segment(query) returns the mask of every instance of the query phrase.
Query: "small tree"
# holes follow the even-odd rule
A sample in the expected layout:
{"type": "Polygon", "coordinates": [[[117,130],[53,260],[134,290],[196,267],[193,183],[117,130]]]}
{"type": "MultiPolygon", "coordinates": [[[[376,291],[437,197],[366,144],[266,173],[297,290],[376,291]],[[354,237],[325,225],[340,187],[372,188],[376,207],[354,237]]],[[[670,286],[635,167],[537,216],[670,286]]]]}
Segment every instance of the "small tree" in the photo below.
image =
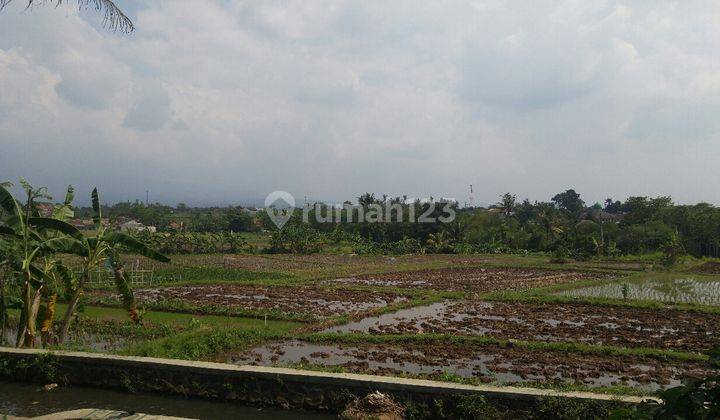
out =
{"type": "Polygon", "coordinates": [[[516,207],[516,196],[511,194],[508,192],[501,196],[501,200],[496,206],[501,209],[502,213],[506,218],[511,216],[514,214],[516,207]]]}
{"type": "Polygon", "coordinates": [[[109,230],[102,224],[102,212],[98,192],[95,187],[91,194],[93,217],[96,233],[95,237],[70,237],[61,242],[57,243],[56,251],[77,255],[84,259],[80,277],[74,285],[69,303],[63,318],[59,339],[60,343],[64,342],[67,338],[72,320],[89,278],[92,270],[109,260],[111,266],[118,291],[121,293],[125,307],[131,319],[135,322],[139,322],[139,316],[132,293],[125,277],[125,270],[120,258],[120,246],[124,248],[149,258],[163,262],[170,262],[169,258],[151,249],[141,242],[124,233],[109,230]]]}
{"type": "Polygon", "coordinates": [[[680,256],[685,252],[679,239],[679,235],[677,231],[670,234],[668,239],[662,248],[663,252],[663,257],[662,262],[665,267],[671,267],[678,263],[680,256]]]}
{"type": "MultiPolygon", "coordinates": [[[[35,189],[24,180],[20,180],[27,196],[24,209],[5,187],[0,186],[0,207],[6,215],[0,224],[0,263],[9,274],[9,279],[21,289],[22,308],[16,343],[17,347],[34,347],[36,343],[37,329],[37,319],[42,301],[46,300],[46,313],[52,312],[57,298],[57,292],[60,281],[66,273],[63,265],[52,258],[57,240],[66,237],[81,237],[80,232],[71,225],[58,219],[39,217],[34,205],[35,200],[41,198],[50,198],[44,188],[35,189]]],[[[3,292],[1,312],[5,312],[5,297],[3,292]]]]}

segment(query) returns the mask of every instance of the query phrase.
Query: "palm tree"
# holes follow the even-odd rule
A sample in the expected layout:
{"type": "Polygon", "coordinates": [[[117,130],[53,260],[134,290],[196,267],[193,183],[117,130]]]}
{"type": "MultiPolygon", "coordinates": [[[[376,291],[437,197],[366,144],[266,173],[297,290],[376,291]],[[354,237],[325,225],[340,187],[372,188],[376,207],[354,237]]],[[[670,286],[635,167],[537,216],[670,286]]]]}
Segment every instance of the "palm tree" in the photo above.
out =
{"type": "MultiPolygon", "coordinates": [[[[120,8],[116,6],[112,0],[76,0],[80,8],[92,8],[104,14],[103,24],[111,30],[126,33],[134,32],[134,26],[132,22],[124,13],[120,8]]],[[[29,9],[37,5],[48,3],[54,3],[56,7],[62,4],[65,0],[26,0],[28,5],[25,7],[29,9]]],[[[1,10],[14,0],[0,0],[0,10],[1,10]]]]}
{"type": "Polygon", "coordinates": [[[505,217],[508,218],[515,213],[516,205],[516,196],[511,194],[508,192],[501,196],[501,201],[495,206],[500,209],[505,217]]]}
{"type": "Polygon", "coordinates": [[[561,221],[558,216],[554,207],[547,203],[542,203],[538,214],[538,218],[545,231],[548,240],[554,240],[556,236],[562,233],[563,229],[561,221]]]}

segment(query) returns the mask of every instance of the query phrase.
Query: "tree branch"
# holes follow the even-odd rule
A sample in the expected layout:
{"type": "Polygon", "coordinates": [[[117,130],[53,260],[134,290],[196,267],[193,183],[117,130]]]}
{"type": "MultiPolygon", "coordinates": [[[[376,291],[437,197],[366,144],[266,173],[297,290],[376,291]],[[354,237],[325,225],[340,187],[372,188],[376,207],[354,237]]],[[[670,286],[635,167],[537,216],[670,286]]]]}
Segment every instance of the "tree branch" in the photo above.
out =
{"type": "MultiPolygon", "coordinates": [[[[92,8],[104,14],[103,25],[107,28],[113,31],[118,31],[124,33],[129,33],[133,32],[135,28],[132,22],[112,0],[76,0],[80,9],[87,8],[92,8]]],[[[31,8],[37,5],[48,3],[55,3],[56,8],[68,0],[26,0],[28,3],[26,8],[31,8]]],[[[0,10],[12,2],[14,0],[0,0],[0,10]]]]}

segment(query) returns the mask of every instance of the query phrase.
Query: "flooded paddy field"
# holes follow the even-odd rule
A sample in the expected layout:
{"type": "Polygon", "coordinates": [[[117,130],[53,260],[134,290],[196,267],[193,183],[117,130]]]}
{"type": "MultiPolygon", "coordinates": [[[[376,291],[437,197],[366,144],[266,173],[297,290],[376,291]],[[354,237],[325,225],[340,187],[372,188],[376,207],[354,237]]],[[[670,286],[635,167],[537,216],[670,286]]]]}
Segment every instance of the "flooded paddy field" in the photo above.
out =
{"type": "Polygon", "coordinates": [[[337,279],[326,281],[326,283],[377,286],[389,286],[403,288],[418,288],[448,291],[459,291],[484,292],[502,290],[520,290],[554,285],[564,283],[571,283],[583,280],[594,279],[611,278],[615,276],[611,273],[587,271],[535,269],[525,268],[489,268],[460,268],[399,272],[337,279]]]}
{"type": "Polygon", "coordinates": [[[427,306],[417,307],[375,317],[370,317],[344,325],[329,328],[325,332],[351,332],[377,334],[406,334],[433,333],[471,335],[489,335],[496,338],[556,342],[564,341],[590,344],[697,351],[707,350],[720,345],[720,315],[668,309],[601,306],[578,303],[541,303],[462,301],[446,301],[427,306]]]}
{"type": "Polygon", "coordinates": [[[560,265],[539,263],[537,258],[513,265],[496,261],[484,263],[490,256],[309,256],[190,256],[186,258],[223,266],[191,267],[178,283],[135,285],[134,295],[143,313],[143,325],[131,326],[118,293],[108,287],[87,290],[82,320],[68,348],[132,355],[333,370],[384,375],[416,376],[442,380],[553,387],[569,389],[629,387],[650,393],[680,384],[683,378],[702,377],[710,368],[699,353],[720,346],[720,315],[709,308],[674,307],[671,303],[657,307],[630,302],[652,278],[662,280],[653,293],[696,295],[715,286],[712,276],[682,272],[634,272],[595,260],[597,271],[584,264],[560,265]],[[601,304],[568,297],[581,296],[590,284],[599,296],[610,297],[601,304]],[[670,278],[696,278],[696,283],[666,281],[670,278]],[[518,291],[510,294],[487,295],[494,291],[518,291]]]}
{"type": "MultiPolygon", "coordinates": [[[[137,289],[134,294],[141,304],[168,302],[177,302],[205,307],[235,308],[244,310],[307,314],[317,317],[325,317],[344,314],[351,314],[384,307],[393,304],[408,302],[411,297],[399,294],[361,290],[339,290],[312,287],[223,285],[202,285],[137,289]]],[[[94,297],[119,302],[120,294],[96,291],[94,297]]]]}
{"type": "Polygon", "coordinates": [[[638,281],[622,283],[610,283],[562,291],[557,295],[577,297],[599,297],[621,299],[627,299],[650,300],[662,302],[698,304],[720,306],[720,279],[705,278],[685,275],[683,276],[675,276],[651,277],[638,281]]]}
{"type": "Polygon", "coordinates": [[[386,344],[370,343],[339,344],[333,343],[321,344],[292,340],[268,344],[231,355],[228,361],[232,363],[268,366],[317,366],[325,368],[338,368],[349,372],[396,376],[407,375],[434,378],[450,375],[479,382],[509,384],[545,383],[550,384],[572,384],[593,387],[625,386],[636,387],[651,391],[679,385],[683,377],[700,377],[709,370],[701,363],[682,361],[662,361],[648,357],[636,356],[608,356],[584,354],[569,354],[557,351],[533,350],[495,345],[476,345],[468,343],[452,343],[433,341],[413,341],[386,344]]]}

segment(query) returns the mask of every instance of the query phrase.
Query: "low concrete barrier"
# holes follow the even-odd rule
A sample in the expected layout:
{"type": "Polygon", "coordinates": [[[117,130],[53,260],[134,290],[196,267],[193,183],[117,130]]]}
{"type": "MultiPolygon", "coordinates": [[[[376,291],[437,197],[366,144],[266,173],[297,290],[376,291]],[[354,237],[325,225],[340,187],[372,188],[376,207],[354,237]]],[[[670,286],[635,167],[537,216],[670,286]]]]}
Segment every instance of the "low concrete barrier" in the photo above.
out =
{"type": "Polygon", "coordinates": [[[489,400],[510,408],[529,408],[544,398],[560,397],[586,401],[625,404],[637,404],[647,399],[633,396],[616,396],[586,392],[565,392],[553,390],[521,387],[459,384],[426,380],[357,374],[319,372],[284,368],[245,366],[217,363],[76,352],[6,348],[0,347],[0,362],[5,362],[5,366],[15,366],[15,375],[9,369],[5,375],[20,379],[30,377],[20,369],[46,370],[54,376],[46,380],[75,385],[122,389],[132,392],[160,392],[215,399],[242,401],[246,403],[319,410],[337,410],[355,396],[362,397],[373,391],[380,391],[391,395],[400,401],[429,402],[470,394],[481,394],[489,400]]]}
{"type": "Polygon", "coordinates": [[[69,411],[55,413],[42,416],[32,417],[31,418],[21,417],[6,416],[6,420],[75,420],[79,419],[90,420],[179,420],[191,420],[193,419],[150,415],[139,413],[129,413],[111,410],[89,409],[78,409],[69,411]]]}

